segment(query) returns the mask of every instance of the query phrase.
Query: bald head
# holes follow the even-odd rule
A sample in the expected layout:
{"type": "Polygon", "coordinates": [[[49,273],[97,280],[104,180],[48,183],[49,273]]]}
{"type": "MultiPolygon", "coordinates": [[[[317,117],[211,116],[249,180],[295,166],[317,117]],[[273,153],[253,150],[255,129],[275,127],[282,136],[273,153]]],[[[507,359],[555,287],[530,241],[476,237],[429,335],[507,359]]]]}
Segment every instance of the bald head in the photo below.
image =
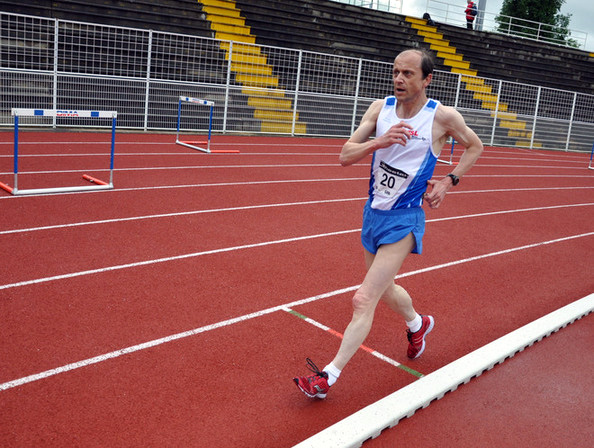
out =
{"type": "Polygon", "coordinates": [[[403,56],[409,56],[416,55],[419,61],[418,63],[423,75],[423,80],[429,75],[433,73],[434,67],[434,61],[432,53],[429,52],[423,49],[410,49],[402,52],[395,58],[397,59],[403,56]]]}

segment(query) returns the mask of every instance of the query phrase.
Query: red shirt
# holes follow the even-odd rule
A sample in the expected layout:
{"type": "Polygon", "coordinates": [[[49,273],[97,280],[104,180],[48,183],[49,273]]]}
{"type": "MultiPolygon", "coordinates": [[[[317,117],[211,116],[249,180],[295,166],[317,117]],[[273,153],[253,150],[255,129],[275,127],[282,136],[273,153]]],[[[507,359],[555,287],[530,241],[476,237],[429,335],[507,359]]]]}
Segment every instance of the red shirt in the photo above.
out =
{"type": "Polygon", "coordinates": [[[473,21],[475,18],[475,16],[471,14],[471,11],[475,6],[474,2],[471,2],[467,4],[467,7],[465,11],[466,15],[466,19],[469,20],[473,21]]]}

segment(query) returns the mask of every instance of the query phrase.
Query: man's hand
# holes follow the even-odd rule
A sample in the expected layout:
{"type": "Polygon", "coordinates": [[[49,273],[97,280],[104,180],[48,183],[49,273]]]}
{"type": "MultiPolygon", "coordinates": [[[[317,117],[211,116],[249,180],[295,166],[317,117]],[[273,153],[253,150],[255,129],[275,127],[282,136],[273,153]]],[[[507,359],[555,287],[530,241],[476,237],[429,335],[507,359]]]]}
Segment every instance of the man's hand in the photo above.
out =
{"type": "Polygon", "coordinates": [[[410,130],[414,129],[411,125],[401,120],[401,122],[393,126],[384,134],[376,139],[379,147],[386,147],[390,146],[394,144],[399,144],[403,146],[407,143],[411,136],[410,130]]]}
{"type": "Polygon", "coordinates": [[[441,180],[436,180],[432,179],[427,182],[429,187],[427,191],[423,196],[425,200],[428,204],[430,208],[438,208],[443,201],[447,192],[452,186],[451,178],[447,177],[441,180]]]}

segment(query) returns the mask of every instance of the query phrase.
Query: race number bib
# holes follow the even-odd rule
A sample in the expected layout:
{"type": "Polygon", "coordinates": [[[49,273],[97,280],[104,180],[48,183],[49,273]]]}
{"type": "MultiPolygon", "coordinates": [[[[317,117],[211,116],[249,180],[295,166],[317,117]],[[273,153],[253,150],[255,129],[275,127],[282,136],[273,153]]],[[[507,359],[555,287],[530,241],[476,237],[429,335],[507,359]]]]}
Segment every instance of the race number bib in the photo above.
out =
{"type": "Polygon", "coordinates": [[[375,180],[374,189],[374,193],[388,198],[395,196],[399,189],[409,176],[406,172],[393,167],[387,164],[383,161],[381,161],[375,180]]]}

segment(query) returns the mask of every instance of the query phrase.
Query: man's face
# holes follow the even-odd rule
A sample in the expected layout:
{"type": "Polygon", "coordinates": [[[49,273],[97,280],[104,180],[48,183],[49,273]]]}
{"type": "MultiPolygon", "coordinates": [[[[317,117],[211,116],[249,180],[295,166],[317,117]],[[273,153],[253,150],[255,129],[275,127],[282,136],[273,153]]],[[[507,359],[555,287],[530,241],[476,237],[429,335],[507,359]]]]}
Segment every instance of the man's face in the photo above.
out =
{"type": "Polygon", "coordinates": [[[432,76],[430,73],[424,80],[421,65],[421,54],[415,51],[405,51],[397,56],[394,62],[393,73],[393,78],[395,95],[398,101],[403,102],[410,101],[416,99],[420,94],[424,93],[424,89],[429,85],[432,76]]]}

